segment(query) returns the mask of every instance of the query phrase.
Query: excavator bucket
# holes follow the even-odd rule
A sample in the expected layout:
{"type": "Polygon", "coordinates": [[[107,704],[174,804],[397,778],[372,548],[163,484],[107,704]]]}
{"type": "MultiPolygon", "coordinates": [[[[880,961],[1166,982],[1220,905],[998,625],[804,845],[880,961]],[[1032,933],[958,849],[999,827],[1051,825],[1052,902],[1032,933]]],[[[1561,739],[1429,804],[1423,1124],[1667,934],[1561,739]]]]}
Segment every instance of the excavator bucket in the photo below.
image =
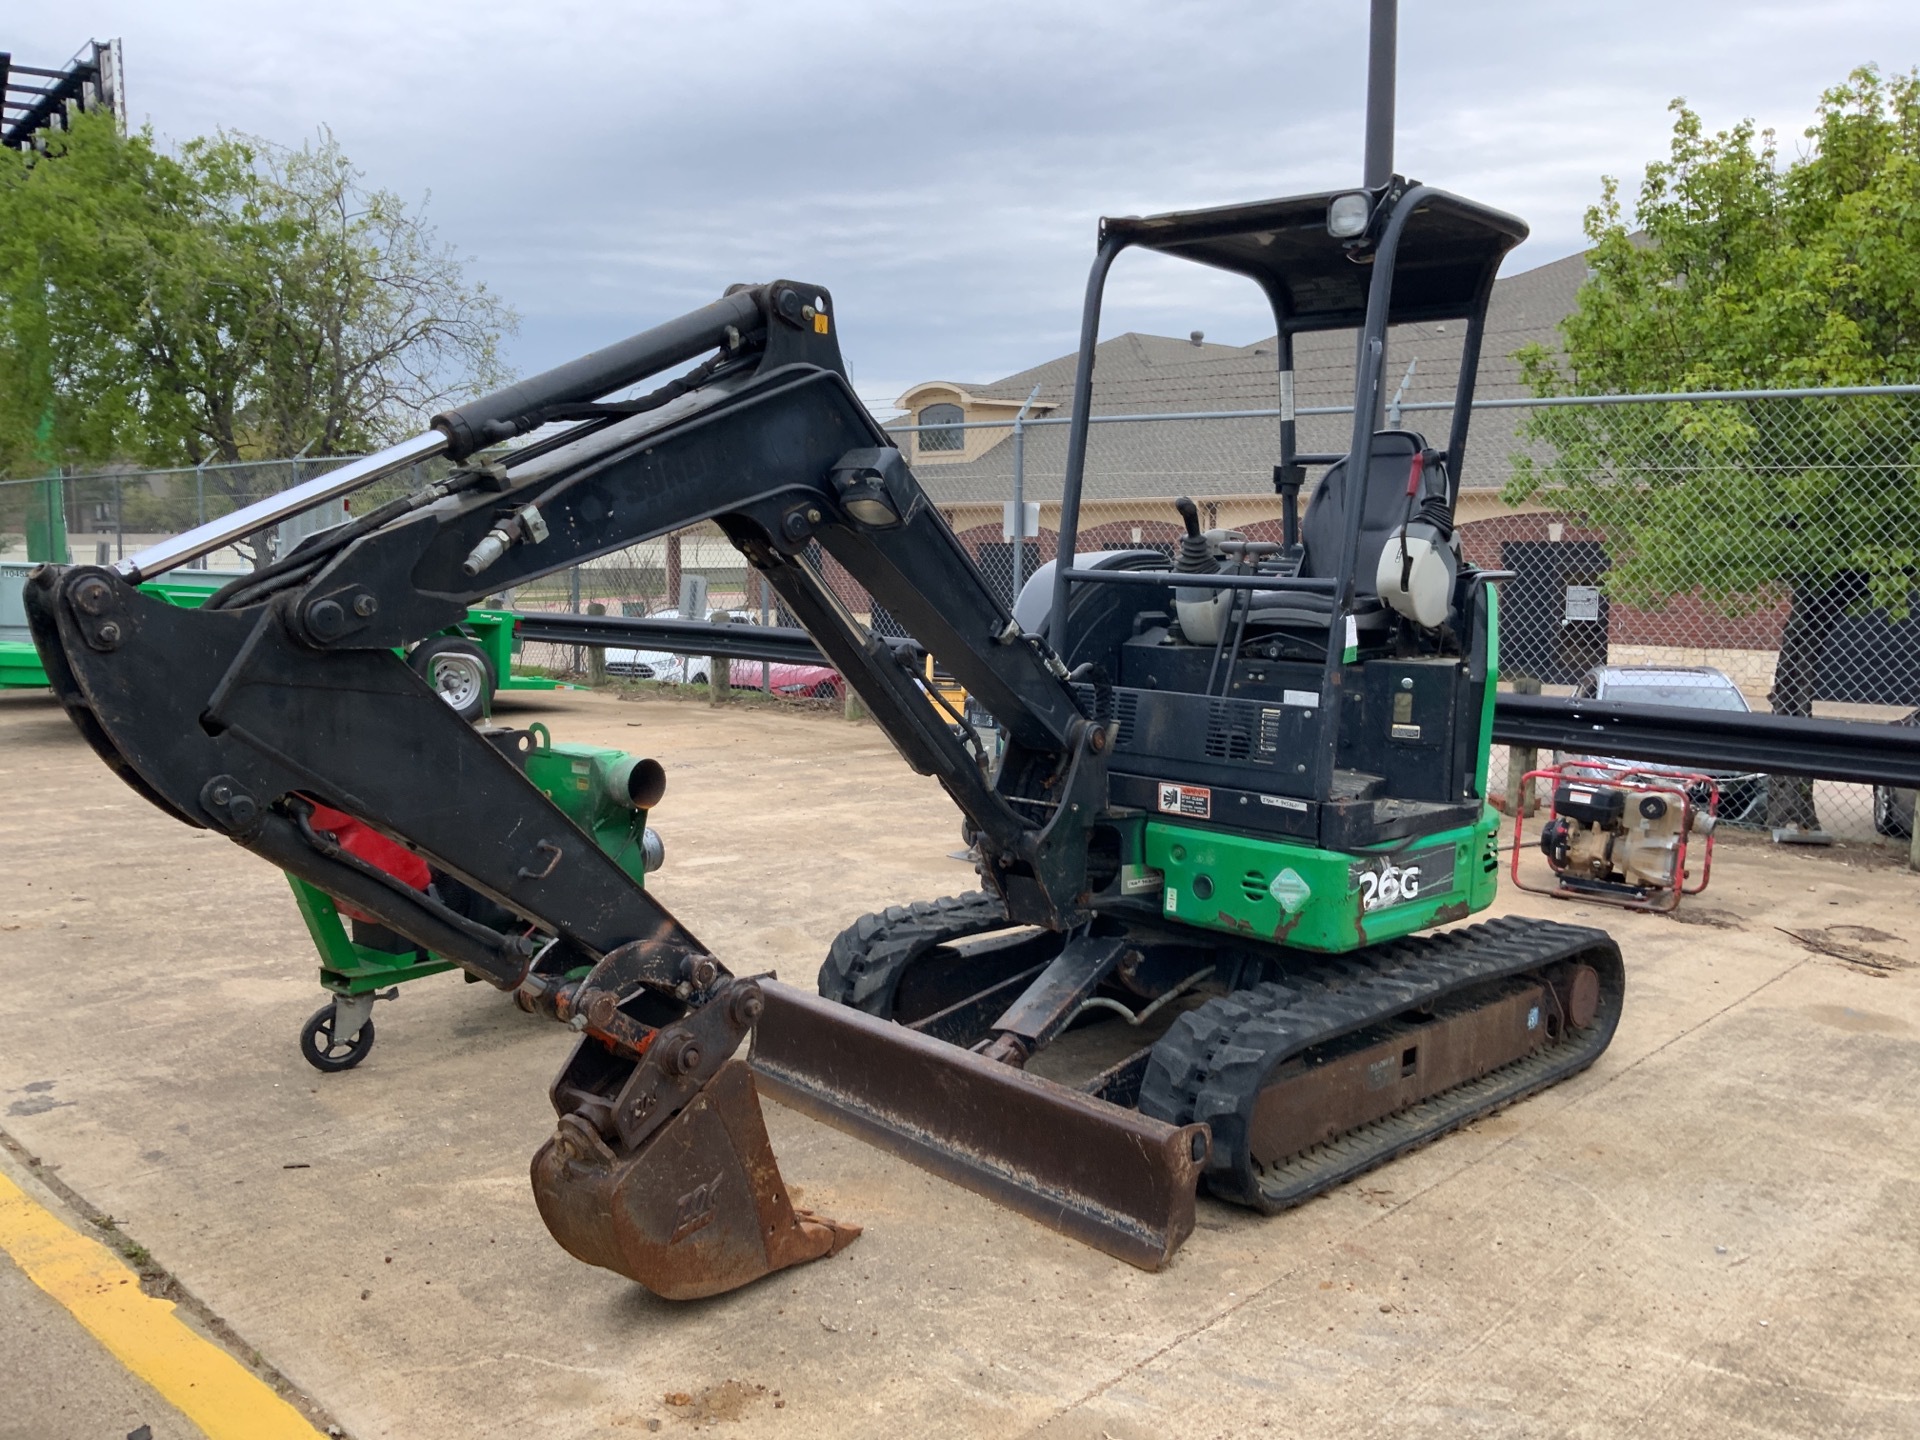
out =
{"type": "Polygon", "coordinates": [[[694,1299],[731,1291],[771,1272],[837,1253],[859,1235],[861,1229],[794,1209],[774,1158],[757,1099],[753,1075],[742,1061],[731,1060],[677,1113],[633,1150],[621,1153],[576,1114],[566,1115],[532,1160],[531,1177],[538,1209],[554,1238],[576,1258],[623,1274],[667,1299],[694,1299]]]}
{"type": "Polygon", "coordinates": [[[1081,1241],[1146,1270],[1161,1270],[1194,1227],[1196,1187],[1209,1155],[1208,1127],[1167,1123],[786,985],[763,981],[764,1009],[753,1037],[752,1066],[767,1094],[1081,1241]]]}

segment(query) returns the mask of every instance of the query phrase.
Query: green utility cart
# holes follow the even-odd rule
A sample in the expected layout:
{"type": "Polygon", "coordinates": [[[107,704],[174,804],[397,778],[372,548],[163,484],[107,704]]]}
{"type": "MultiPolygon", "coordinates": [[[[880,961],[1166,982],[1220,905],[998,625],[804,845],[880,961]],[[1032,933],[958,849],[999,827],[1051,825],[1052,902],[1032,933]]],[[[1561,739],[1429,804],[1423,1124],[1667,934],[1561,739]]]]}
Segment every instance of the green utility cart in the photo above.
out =
{"type": "MultiPolygon", "coordinates": [[[[299,1043],[302,1056],[321,1072],[338,1072],[358,1066],[372,1048],[376,1032],[370,1015],[375,1000],[396,998],[399,985],[457,967],[383,927],[344,916],[332,896],[291,874],[287,878],[320,960],[319,979],[329,998],[301,1028],[299,1043]]],[[[639,884],[664,861],[664,844],[646,821],[665,784],[659,763],[615,749],[581,744],[555,744],[545,724],[534,723],[524,729],[496,728],[484,733],[523,765],[533,784],[639,884]]],[[[458,908],[472,907],[471,917],[500,929],[525,928],[519,918],[442,876],[434,878],[442,899],[458,908]]]]}

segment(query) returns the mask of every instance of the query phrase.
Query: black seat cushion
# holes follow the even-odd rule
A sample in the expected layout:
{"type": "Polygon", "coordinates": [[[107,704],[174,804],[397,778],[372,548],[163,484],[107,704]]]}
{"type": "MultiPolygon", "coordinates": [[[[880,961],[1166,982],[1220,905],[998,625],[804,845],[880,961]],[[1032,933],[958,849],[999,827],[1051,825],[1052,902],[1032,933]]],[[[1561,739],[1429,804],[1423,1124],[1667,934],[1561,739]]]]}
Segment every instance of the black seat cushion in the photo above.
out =
{"type": "MultiPolygon", "coordinates": [[[[1423,435],[1406,430],[1382,430],[1375,434],[1370,469],[1359,502],[1364,506],[1355,574],[1355,598],[1376,596],[1375,579],[1380,553],[1407,517],[1406,485],[1414,455],[1427,447],[1423,435]]],[[[1306,557],[1301,573],[1311,578],[1337,578],[1352,489],[1345,459],[1331,465],[1312,497],[1300,526],[1306,557]]],[[[1446,497],[1447,486],[1444,468],[1432,464],[1423,473],[1413,507],[1432,496],[1446,497]]]]}
{"type": "MultiPolygon", "coordinates": [[[[1254,592],[1247,619],[1251,628],[1303,628],[1325,632],[1332,620],[1334,599],[1331,595],[1290,592],[1254,592]]],[[[1358,628],[1365,632],[1387,629],[1391,617],[1385,606],[1375,598],[1364,598],[1356,601],[1352,613],[1358,628]]]]}

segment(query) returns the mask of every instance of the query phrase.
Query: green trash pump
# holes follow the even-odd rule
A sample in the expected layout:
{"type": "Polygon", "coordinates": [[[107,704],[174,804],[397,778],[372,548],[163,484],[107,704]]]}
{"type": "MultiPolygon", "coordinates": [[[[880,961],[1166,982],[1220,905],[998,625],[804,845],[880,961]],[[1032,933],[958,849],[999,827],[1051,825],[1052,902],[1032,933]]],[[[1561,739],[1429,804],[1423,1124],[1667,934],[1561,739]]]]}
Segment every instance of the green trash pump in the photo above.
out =
{"type": "MultiPolygon", "coordinates": [[[[396,999],[399,985],[459,968],[454,964],[373,921],[351,915],[326,891],[290,873],[287,880],[320,960],[319,980],[329,999],[308,1018],[299,1035],[300,1054],[317,1069],[329,1073],[352,1069],[366,1058],[376,1038],[371,1012],[375,1001],[396,999]]],[[[488,727],[479,732],[522,765],[532,783],[639,885],[664,862],[664,842],[646,820],[664,792],[664,771],[658,762],[609,747],[554,742],[546,725],[536,722],[524,728],[488,727]]],[[[448,876],[428,872],[434,895],[472,918],[500,930],[537,933],[534,927],[448,876]]],[[[393,872],[401,870],[388,859],[399,847],[381,837],[363,848],[362,859],[393,872]]],[[[352,836],[337,837],[345,848],[355,848],[352,836]]]]}

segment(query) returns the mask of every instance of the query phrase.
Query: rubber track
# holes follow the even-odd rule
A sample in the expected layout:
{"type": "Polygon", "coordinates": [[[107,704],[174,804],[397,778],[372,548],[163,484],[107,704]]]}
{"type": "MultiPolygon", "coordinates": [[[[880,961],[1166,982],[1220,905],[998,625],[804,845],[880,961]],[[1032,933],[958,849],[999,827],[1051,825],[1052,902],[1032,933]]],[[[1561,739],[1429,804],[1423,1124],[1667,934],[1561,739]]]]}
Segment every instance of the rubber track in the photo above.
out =
{"type": "Polygon", "coordinates": [[[1141,1110],[1172,1123],[1206,1122],[1213,1132],[1213,1154],[1205,1179],[1215,1195],[1272,1213],[1294,1205],[1487,1113],[1578,1072],[1607,1048],[1620,1014],[1625,978],[1618,948],[1604,931],[1518,917],[1506,917],[1440,935],[1413,937],[1330,960],[1284,982],[1269,983],[1213,1000],[1182,1016],[1156,1046],[1142,1085],[1141,1110]],[[1277,1166],[1262,1168],[1251,1159],[1246,1140],[1255,1097],[1277,1067],[1306,1049],[1468,989],[1568,961],[1593,965],[1600,977],[1600,1006],[1592,1025],[1501,1069],[1336,1138],[1277,1166]]]}
{"type": "Polygon", "coordinates": [[[818,990],[821,997],[890,1019],[899,977],[918,958],[941,944],[1004,927],[1008,924],[1003,900],[987,891],[892,907],[862,916],[836,937],[818,974],[818,990]]]}

